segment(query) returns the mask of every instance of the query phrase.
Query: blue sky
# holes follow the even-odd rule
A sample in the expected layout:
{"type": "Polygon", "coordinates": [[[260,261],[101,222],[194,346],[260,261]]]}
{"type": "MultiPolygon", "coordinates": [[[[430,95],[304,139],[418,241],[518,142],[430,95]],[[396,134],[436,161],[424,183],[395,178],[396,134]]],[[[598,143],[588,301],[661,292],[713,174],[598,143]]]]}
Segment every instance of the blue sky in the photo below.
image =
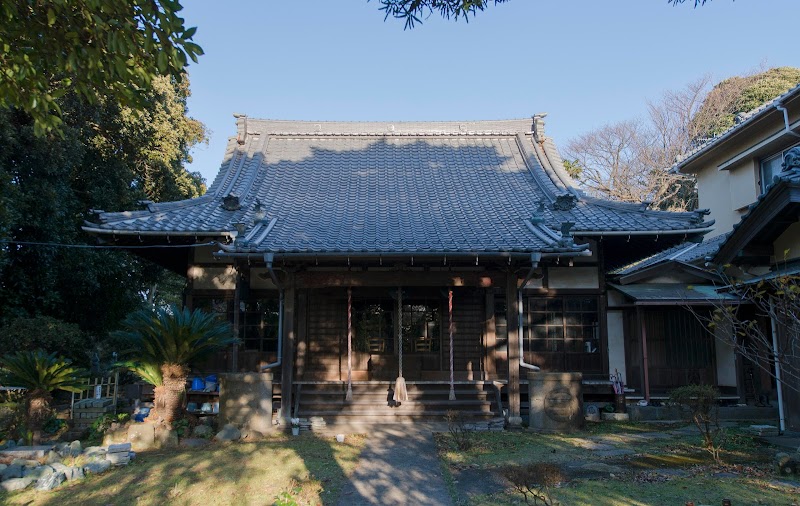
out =
{"type": "Polygon", "coordinates": [[[190,170],[200,171],[210,184],[217,172],[229,136],[235,135],[234,112],[260,118],[311,120],[468,120],[521,118],[548,111],[547,132],[562,146],[569,139],[610,122],[643,116],[647,99],[655,100],[666,90],[677,89],[708,73],[718,80],[768,66],[800,66],[795,29],[800,12],[800,0],[716,0],[694,10],[692,0],[676,8],[663,0],[512,0],[479,14],[468,23],[447,21],[432,16],[415,29],[404,31],[401,20],[384,20],[378,0],[185,0],[183,14],[189,26],[199,27],[195,39],[207,53],[189,68],[193,95],[189,101],[189,114],[208,126],[210,143],[195,149],[190,170]]]}

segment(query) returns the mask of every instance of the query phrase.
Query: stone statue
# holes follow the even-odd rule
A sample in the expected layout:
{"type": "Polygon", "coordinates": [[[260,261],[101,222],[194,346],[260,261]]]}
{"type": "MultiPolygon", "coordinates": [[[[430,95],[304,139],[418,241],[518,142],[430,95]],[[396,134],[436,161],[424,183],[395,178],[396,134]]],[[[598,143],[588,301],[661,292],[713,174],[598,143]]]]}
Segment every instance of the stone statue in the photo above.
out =
{"type": "Polygon", "coordinates": [[[800,146],[797,146],[790,149],[785,153],[780,176],[783,177],[791,175],[800,175],[800,146]]]}

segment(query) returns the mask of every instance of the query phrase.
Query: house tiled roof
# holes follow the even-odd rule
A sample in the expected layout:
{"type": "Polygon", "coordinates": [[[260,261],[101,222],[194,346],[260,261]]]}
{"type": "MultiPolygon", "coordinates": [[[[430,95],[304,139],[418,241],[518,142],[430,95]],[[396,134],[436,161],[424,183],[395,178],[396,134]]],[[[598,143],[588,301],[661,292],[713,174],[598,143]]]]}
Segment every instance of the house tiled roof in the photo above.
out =
{"type": "Polygon", "coordinates": [[[703,260],[708,256],[713,256],[726,239],[729,234],[723,234],[707,239],[700,243],[685,242],[650,256],[638,260],[609,272],[610,275],[614,275],[625,276],[662,263],[672,261],[692,264],[703,260]]]}
{"type": "Polygon", "coordinates": [[[538,143],[532,136],[531,120],[419,123],[352,123],[258,120],[240,116],[237,120],[237,137],[230,140],[220,172],[204,197],[161,204],[147,203],[147,210],[98,214],[98,223],[87,223],[84,230],[102,235],[146,235],[193,234],[200,236],[220,236],[232,230],[237,222],[246,224],[244,241],[237,241],[237,250],[268,253],[410,253],[562,252],[582,249],[561,236],[562,222],[572,222],[574,234],[605,232],[649,234],[655,231],[702,233],[709,228],[701,213],[670,213],[648,210],[642,205],[612,203],[586,197],[570,186],[555,145],[547,138],[538,143]],[[238,197],[238,205],[224,205],[223,199],[232,195],[238,197]],[[263,210],[264,220],[255,220],[258,209],[263,210]]]}

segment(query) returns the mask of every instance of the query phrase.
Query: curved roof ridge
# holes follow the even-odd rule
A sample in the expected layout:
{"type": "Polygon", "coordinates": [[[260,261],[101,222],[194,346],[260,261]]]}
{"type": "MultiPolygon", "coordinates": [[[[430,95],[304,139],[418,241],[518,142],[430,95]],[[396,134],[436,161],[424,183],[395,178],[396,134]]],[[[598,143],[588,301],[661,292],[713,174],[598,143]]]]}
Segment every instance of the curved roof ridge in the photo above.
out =
{"type": "Polygon", "coordinates": [[[261,119],[246,117],[247,134],[302,135],[375,135],[422,134],[430,132],[466,135],[467,134],[501,134],[526,133],[531,131],[532,125],[530,118],[498,120],[429,121],[329,121],[261,119]]]}

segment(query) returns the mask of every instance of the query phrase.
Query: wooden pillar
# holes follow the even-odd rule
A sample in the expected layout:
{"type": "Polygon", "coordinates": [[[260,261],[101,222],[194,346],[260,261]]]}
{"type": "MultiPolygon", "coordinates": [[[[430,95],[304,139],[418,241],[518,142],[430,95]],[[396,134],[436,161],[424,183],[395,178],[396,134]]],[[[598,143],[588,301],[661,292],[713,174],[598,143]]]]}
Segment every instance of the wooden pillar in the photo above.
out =
{"type": "Polygon", "coordinates": [[[483,367],[484,375],[483,380],[496,379],[496,357],[497,349],[495,310],[495,305],[494,301],[495,297],[493,289],[487,289],[485,293],[485,320],[483,332],[483,360],[484,362],[483,367]]]}
{"type": "Polygon", "coordinates": [[[649,369],[647,346],[646,327],[645,319],[641,307],[637,306],[636,310],[637,320],[639,322],[642,353],[642,370],[643,392],[646,401],[650,401],[649,369]]]}
{"type": "Polygon", "coordinates": [[[295,375],[298,379],[302,379],[304,373],[307,360],[307,350],[308,346],[307,337],[308,299],[308,290],[297,290],[297,306],[295,311],[296,329],[296,368],[295,375]]]}
{"type": "Polygon", "coordinates": [[[293,275],[287,282],[284,292],[283,341],[281,373],[281,411],[285,427],[289,427],[292,416],[293,396],[293,389],[294,361],[296,341],[296,309],[295,304],[296,296],[296,292],[293,275]]]}
{"type": "MultiPolygon", "coordinates": [[[[243,278],[239,265],[234,265],[235,275],[234,296],[233,307],[233,326],[235,335],[239,338],[242,338],[241,325],[241,299],[243,278]]],[[[230,372],[238,372],[238,360],[239,344],[232,344],[231,351],[230,372]]]]}
{"type": "Polygon", "coordinates": [[[522,424],[520,401],[520,340],[518,325],[519,320],[518,301],[518,281],[514,271],[508,271],[506,286],[506,302],[508,337],[508,401],[509,407],[508,418],[509,426],[519,428],[522,424]]]}

